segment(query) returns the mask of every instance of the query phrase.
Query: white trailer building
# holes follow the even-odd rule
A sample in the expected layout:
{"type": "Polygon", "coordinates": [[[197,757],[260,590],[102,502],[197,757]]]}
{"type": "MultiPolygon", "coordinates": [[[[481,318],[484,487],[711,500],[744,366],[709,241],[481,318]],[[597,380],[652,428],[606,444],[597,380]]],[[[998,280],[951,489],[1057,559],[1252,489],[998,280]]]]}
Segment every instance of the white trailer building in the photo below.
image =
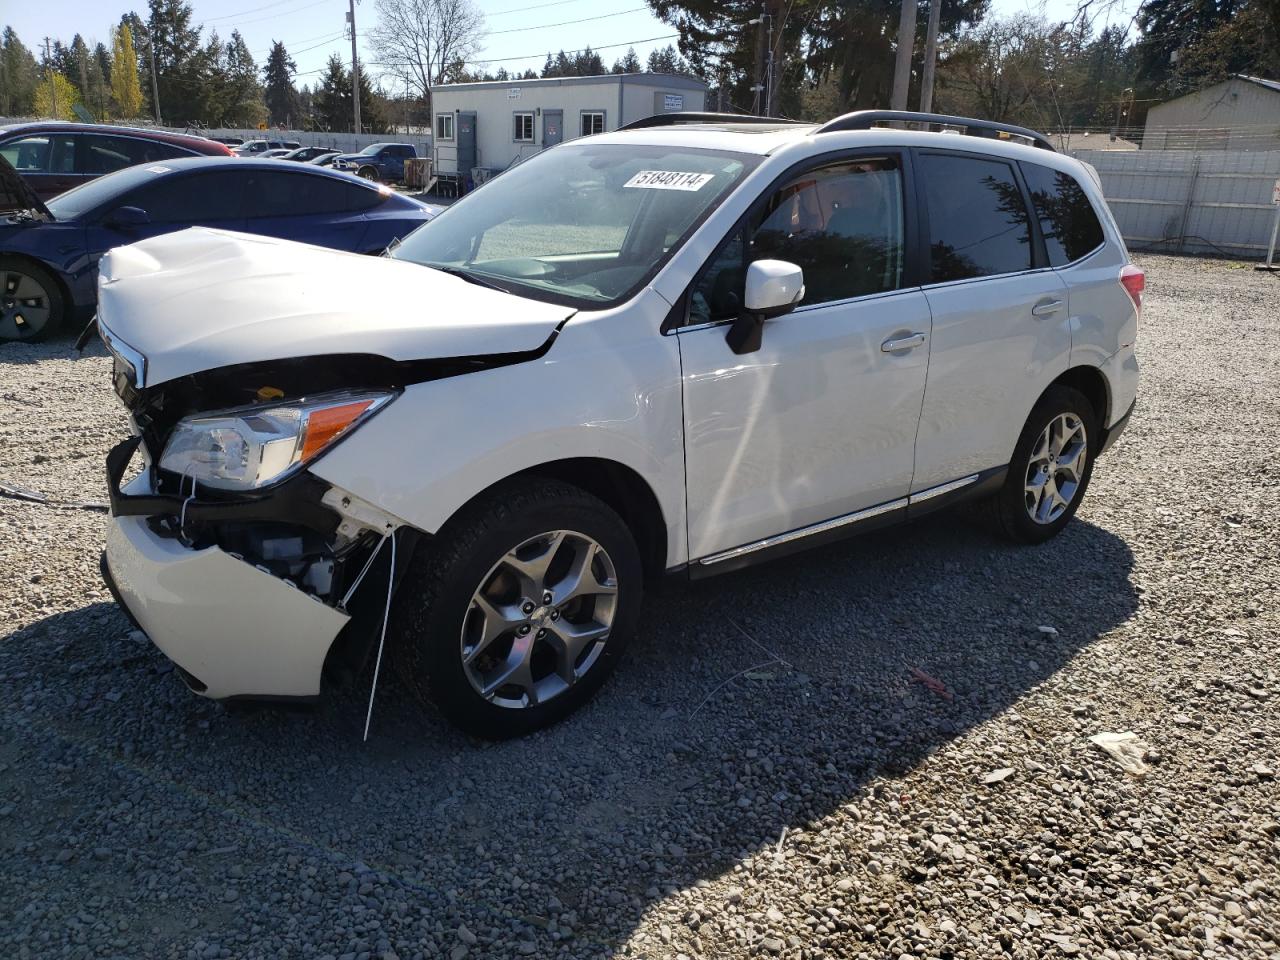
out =
{"type": "Polygon", "coordinates": [[[545,148],[576,137],[617,130],[620,126],[655,114],[704,110],[706,84],[687,76],[643,73],[442,85],[431,88],[434,123],[434,173],[443,180],[454,178],[480,181],[545,148]]]}

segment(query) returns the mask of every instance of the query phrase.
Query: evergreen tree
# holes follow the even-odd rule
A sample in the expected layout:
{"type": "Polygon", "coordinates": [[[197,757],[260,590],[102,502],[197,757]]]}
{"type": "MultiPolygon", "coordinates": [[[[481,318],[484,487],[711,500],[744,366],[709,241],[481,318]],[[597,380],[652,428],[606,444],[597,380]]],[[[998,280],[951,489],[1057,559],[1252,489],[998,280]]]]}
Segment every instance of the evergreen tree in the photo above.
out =
{"type": "Polygon", "coordinates": [[[88,46],[81,35],[76,33],[68,50],[65,64],[67,76],[76,84],[79,91],[81,102],[89,103],[88,64],[91,54],[88,46]]]}
{"type": "Polygon", "coordinates": [[[180,125],[201,119],[206,104],[205,81],[206,51],[201,45],[199,27],[193,24],[193,10],[185,0],[149,0],[149,17],[147,27],[157,74],[162,115],[171,123],[180,125]]]}
{"type": "Polygon", "coordinates": [[[671,44],[662,49],[655,49],[649,54],[646,71],[650,73],[681,74],[690,73],[689,67],[671,44]]]}
{"type": "Polygon", "coordinates": [[[590,76],[603,75],[606,71],[602,59],[598,53],[593,51],[589,46],[574,56],[572,66],[575,76],[590,76]]]}
{"type": "Polygon", "coordinates": [[[263,71],[268,119],[272,125],[298,124],[304,114],[299,101],[299,96],[293,85],[292,78],[297,69],[296,63],[290,58],[282,42],[274,41],[263,71]]]}
{"type": "Polygon", "coordinates": [[[633,47],[629,47],[623,58],[616,60],[612,68],[612,73],[616,74],[637,73],[642,72],[643,67],[633,47]]]}
{"type": "Polygon", "coordinates": [[[549,52],[541,72],[541,77],[546,78],[560,76],[556,71],[556,65],[552,55],[549,52]]]}
{"type": "Polygon", "coordinates": [[[227,80],[227,103],[225,121],[226,125],[236,127],[255,127],[269,117],[263,98],[263,89],[258,80],[258,70],[253,57],[239,31],[234,29],[231,38],[225,46],[224,61],[227,80]]]}
{"type": "Polygon", "coordinates": [[[113,39],[113,47],[111,77],[111,90],[116,109],[123,118],[134,118],[140,114],[142,105],[142,95],[138,72],[138,62],[133,43],[132,32],[128,25],[122,24],[116,29],[113,39]]]}
{"type": "Polygon", "coordinates": [[[11,27],[6,26],[0,38],[0,114],[12,116],[30,114],[34,109],[34,96],[38,73],[37,61],[29,49],[25,46],[11,27]]]}
{"type": "Polygon", "coordinates": [[[348,131],[352,125],[351,74],[344,68],[342,58],[336,53],[330,56],[323,75],[314,93],[314,116],[316,127],[324,131],[348,131]]]}

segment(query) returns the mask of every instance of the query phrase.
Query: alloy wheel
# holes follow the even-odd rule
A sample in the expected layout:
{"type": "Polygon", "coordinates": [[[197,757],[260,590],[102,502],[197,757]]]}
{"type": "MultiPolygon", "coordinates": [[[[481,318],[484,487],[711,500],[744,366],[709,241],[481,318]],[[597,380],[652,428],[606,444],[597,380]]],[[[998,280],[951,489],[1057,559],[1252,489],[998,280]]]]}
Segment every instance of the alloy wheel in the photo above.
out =
{"type": "Polygon", "coordinates": [[[520,709],[546,703],[579,682],[599,660],[609,636],[617,608],[618,588],[615,566],[603,547],[587,535],[558,529],[523,541],[493,566],[471,598],[461,632],[461,658],[468,681],[481,696],[498,707],[520,709]]]}
{"type": "Polygon", "coordinates": [[[1032,450],[1025,479],[1025,503],[1028,514],[1035,523],[1046,525],[1055,522],[1070,506],[1081,486],[1087,464],[1088,446],[1085,428],[1080,418],[1071,413],[1063,413],[1053,418],[1041,433],[1032,450]]]}
{"type": "Polygon", "coordinates": [[[0,270],[0,340],[24,340],[36,338],[44,329],[50,319],[52,308],[48,292],[37,279],[19,270],[0,270]]]}

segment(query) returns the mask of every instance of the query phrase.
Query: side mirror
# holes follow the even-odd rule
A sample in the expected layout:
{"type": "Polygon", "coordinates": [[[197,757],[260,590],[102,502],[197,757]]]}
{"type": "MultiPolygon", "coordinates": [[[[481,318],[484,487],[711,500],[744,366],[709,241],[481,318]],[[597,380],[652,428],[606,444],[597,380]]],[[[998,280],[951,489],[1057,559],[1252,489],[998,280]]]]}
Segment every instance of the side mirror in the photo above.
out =
{"type": "Polygon", "coordinates": [[[735,354],[753,353],[760,348],[764,322],[791,312],[804,296],[803,271],[798,265],[779,260],[758,260],[749,265],[746,275],[743,311],[730,327],[726,335],[726,341],[735,354]]]}
{"type": "Polygon", "coordinates": [[[132,230],[146,225],[151,222],[148,213],[142,208],[131,206],[123,206],[114,210],[105,218],[104,223],[107,227],[117,230],[132,230]]]}

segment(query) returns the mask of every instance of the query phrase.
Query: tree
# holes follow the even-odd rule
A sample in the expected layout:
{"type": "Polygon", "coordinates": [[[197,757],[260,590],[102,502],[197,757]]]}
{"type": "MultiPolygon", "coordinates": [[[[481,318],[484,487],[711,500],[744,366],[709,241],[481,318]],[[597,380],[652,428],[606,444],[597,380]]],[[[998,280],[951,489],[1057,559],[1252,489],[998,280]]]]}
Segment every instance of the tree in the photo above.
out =
{"type": "Polygon", "coordinates": [[[227,88],[225,114],[223,119],[227,126],[238,127],[254,127],[267,119],[268,113],[264,102],[263,89],[258,80],[258,70],[253,57],[239,31],[234,30],[224,49],[224,64],[227,88]]]}
{"type": "Polygon", "coordinates": [[[591,76],[602,75],[606,73],[602,59],[598,53],[593,50],[589,46],[574,56],[572,63],[574,76],[591,76]]]}
{"type": "Polygon", "coordinates": [[[296,63],[291,60],[282,42],[274,41],[263,70],[266,100],[269,122],[274,125],[286,125],[298,122],[303,113],[292,79],[297,69],[296,63]]]}
{"type": "Polygon", "coordinates": [[[344,68],[342,58],[336,53],[331,55],[326,64],[325,72],[314,93],[314,121],[317,128],[324,131],[338,131],[350,129],[352,123],[351,74],[344,68]]]}
{"type": "Polygon", "coordinates": [[[113,39],[111,82],[112,96],[119,114],[126,118],[135,118],[141,113],[142,97],[138,74],[138,62],[133,43],[132,32],[127,25],[122,24],[116,29],[113,39]]]}
{"type": "Polygon", "coordinates": [[[669,44],[666,48],[652,50],[649,55],[645,71],[651,73],[680,74],[690,72],[688,66],[673,46],[669,44]]]}
{"type": "Polygon", "coordinates": [[[1065,39],[1063,26],[1050,24],[1042,17],[1029,14],[1018,14],[1005,19],[990,18],[962,38],[940,75],[940,101],[951,111],[986,119],[1024,124],[1043,129],[1059,126],[1055,103],[1061,104],[1055,67],[1065,39]]]}
{"type": "Polygon", "coordinates": [[[28,114],[34,111],[34,98],[38,74],[37,61],[29,49],[25,46],[11,27],[6,26],[0,38],[0,114],[12,116],[28,114]]]}
{"type": "Polygon", "coordinates": [[[49,70],[36,87],[34,98],[34,111],[38,116],[64,120],[75,120],[73,106],[81,102],[78,89],[61,73],[49,70]]]}
{"type": "Polygon", "coordinates": [[[642,72],[643,68],[641,63],[635,51],[634,47],[629,47],[625,55],[614,63],[611,72],[615,74],[637,73],[642,72]]]}
{"type": "Polygon", "coordinates": [[[379,23],[369,34],[372,46],[386,70],[407,85],[410,90],[429,102],[431,86],[460,75],[479,48],[484,26],[483,15],[471,0],[375,0],[379,23]]]}
{"type": "Polygon", "coordinates": [[[149,17],[147,29],[154,56],[163,115],[172,123],[184,124],[198,120],[204,116],[211,92],[205,88],[208,77],[207,49],[201,46],[200,28],[192,23],[193,13],[191,6],[184,0],[149,0],[149,17]]]}
{"type": "Polygon", "coordinates": [[[1238,73],[1266,77],[1280,76],[1280,3],[1275,0],[1150,0],[1142,6],[1136,20],[1143,34],[1136,46],[1139,79],[1145,81],[1149,89],[1173,96],[1199,89],[1238,73]]]}

